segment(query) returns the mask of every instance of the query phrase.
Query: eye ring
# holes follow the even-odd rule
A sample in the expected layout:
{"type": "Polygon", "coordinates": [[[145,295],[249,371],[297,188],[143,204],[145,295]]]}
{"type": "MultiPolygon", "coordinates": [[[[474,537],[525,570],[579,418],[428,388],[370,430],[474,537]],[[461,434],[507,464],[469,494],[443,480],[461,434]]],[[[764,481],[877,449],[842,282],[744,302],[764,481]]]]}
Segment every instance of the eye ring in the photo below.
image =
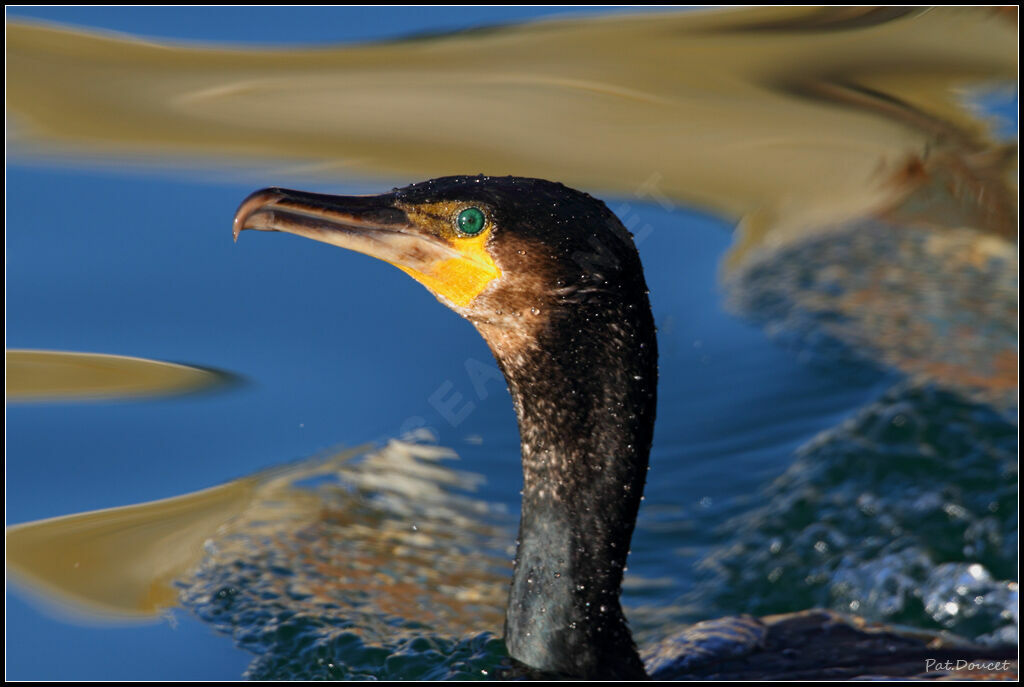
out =
{"type": "Polygon", "coordinates": [[[486,226],[486,217],[481,209],[474,207],[469,207],[461,211],[456,218],[455,224],[458,232],[466,236],[475,236],[480,234],[486,226]]]}

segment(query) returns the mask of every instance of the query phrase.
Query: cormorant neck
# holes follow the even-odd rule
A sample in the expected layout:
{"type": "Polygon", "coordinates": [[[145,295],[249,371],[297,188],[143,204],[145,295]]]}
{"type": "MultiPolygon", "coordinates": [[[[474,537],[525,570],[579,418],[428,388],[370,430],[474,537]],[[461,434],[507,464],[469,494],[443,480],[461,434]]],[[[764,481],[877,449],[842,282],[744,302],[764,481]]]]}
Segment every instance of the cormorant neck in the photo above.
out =
{"type": "Polygon", "coordinates": [[[575,677],[610,679],[646,677],[620,605],[621,581],[645,481],[653,429],[657,380],[655,331],[642,275],[638,285],[610,296],[588,296],[587,301],[554,308],[528,332],[476,323],[495,354],[509,384],[517,414],[521,438],[524,481],[521,518],[514,574],[506,617],[505,638],[511,656],[529,667],[575,677]]]}

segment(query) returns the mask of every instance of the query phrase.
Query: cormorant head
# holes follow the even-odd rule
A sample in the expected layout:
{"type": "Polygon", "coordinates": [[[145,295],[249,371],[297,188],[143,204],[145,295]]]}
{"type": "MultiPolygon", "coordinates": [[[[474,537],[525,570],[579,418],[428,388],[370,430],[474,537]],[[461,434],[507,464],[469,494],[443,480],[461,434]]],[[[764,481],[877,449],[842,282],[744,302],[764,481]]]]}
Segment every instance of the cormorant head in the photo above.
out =
{"type": "Polygon", "coordinates": [[[506,638],[511,656],[534,668],[579,676],[641,677],[645,674],[618,601],[625,557],[643,489],[656,405],[656,340],[642,269],[631,235],[601,201],[556,183],[536,179],[456,176],[436,179],[376,196],[332,196],[273,188],[256,192],[243,202],[235,218],[235,235],[245,229],[284,231],[365,253],[393,264],[427,287],[439,300],[474,323],[494,352],[515,400],[523,443],[524,503],[516,570],[506,618],[506,638]],[[595,508],[576,509],[577,500],[593,504],[595,508]]]}
{"type": "Polygon", "coordinates": [[[622,302],[645,290],[641,269],[631,236],[602,202],[586,194],[546,180],[511,177],[452,176],[419,183],[378,196],[336,196],[272,188],[255,192],[242,203],[235,218],[235,236],[244,229],[289,232],[367,254],[393,264],[427,287],[441,302],[473,322],[494,345],[490,331],[517,331],[529,335],[555,312],[590,301],[600,305],[609,298],[622,302]]]}

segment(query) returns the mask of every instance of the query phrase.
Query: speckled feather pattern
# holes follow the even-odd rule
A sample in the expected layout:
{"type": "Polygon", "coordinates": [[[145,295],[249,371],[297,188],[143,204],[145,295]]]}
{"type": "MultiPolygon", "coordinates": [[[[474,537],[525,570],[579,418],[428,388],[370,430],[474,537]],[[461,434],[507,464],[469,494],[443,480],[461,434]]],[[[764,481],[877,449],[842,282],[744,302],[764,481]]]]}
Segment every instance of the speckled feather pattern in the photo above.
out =
{"type": "MultiPolygon", "coordinates": [[[[509,384],[520,427],[524,480],[523,503],[515,572],[506,619],[506,639],[511,655],[533,667],[559,674],[609,678],[641,677],[644,672],[619,603],[623,570],[646,476],[656,406],[657,354],[655,331],[640,260],[630,235],[601,201],[549,181],[487,178],[487,184],[462,179],[458,185],[474,184],[482,190],[478,199],[492,215],[496,227],[488,246],[503,275],[460,313],[474,323],[491,348],[509,384]]],[[[433,182],[432,195],[444,198],[443,183],[433,182]]]]}

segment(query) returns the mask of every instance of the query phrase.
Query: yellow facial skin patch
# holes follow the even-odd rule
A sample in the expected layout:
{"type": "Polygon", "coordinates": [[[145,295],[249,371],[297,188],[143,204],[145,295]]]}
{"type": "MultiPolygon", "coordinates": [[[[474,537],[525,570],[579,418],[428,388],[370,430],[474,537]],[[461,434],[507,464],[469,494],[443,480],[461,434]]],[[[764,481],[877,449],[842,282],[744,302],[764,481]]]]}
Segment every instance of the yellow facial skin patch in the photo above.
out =
{"type": "Polygon", "coordinates": [[[456,219],[461,211],[474,206],[463,202],[442,202],[422,205],[397,205],[406,212],[412,224],[424,231],[431,233],[448,244],[458,252],[458,256],[431,265],[428,272],[395,263],[391,263],[421,283],[433,293],[457,307],[466,307],[496,279],[500,278],[502,273],[487,250],[487,245],[493,226],[489,218],[483,231],[473,236],[465,236],[456,230],[456,219]]]}

